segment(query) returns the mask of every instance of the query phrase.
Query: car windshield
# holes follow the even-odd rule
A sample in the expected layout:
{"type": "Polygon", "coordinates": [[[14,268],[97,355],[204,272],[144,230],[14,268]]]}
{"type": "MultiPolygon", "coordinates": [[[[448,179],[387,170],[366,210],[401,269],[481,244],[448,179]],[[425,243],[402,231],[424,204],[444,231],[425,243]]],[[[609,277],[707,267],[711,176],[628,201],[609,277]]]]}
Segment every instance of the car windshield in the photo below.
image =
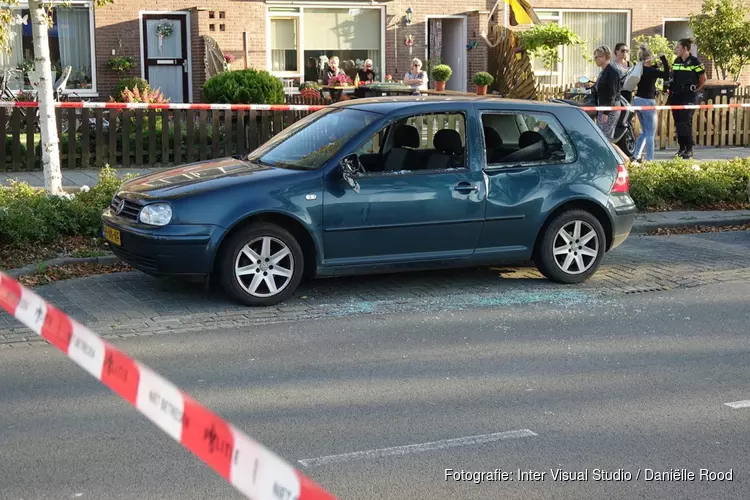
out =
{"type": "Polygon", "coordinates": [[[284,168],[292,168],[310,170],[319,168],[338,152],[343,145],[356,134],[381,116],[377,114],[355,109],[342,109],[328,108],[317,113],[312,114],[287,128],[248,156],[247,160],[284,168]]]}

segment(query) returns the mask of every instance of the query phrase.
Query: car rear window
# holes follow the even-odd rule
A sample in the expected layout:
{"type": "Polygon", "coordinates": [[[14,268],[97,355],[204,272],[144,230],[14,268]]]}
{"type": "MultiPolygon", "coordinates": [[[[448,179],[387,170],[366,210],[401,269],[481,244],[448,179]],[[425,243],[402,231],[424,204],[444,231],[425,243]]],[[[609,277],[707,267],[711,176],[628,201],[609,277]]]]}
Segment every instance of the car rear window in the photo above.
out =
{"type": "Polygon", "coordinates": [[[526,163],[566,163],[575,160],[575,151],[572,142],[561,124],[552,114],[541,112],[520,112],[486,112],[482,114],[483,135],[488,165],[498,165],[526,163]]]}

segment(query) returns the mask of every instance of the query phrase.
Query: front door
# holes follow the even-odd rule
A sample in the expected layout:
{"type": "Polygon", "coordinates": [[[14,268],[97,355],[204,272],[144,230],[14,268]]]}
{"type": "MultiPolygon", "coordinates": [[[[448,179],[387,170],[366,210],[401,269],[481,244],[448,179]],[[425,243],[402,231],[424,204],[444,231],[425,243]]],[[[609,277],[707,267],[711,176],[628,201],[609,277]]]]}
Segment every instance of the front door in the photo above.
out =
{"type": "Polygon", "coordinates": [[[164,96],[174,103],[189,102],[188,85],[189,75],[187,24],[187,14],[144,14],[142,20],[142,57],[145,77],[152,89],[159,88],[164,96]]]}
{"type": "Polygon", "coordinates": [[[334,171],[326,181],[323,221],[325,261],[327,265],[346,265],[412,262],[461,258],[473,254],[484,223],[486,189],[481,171],[472,169],[467,154],[464,113],[449,112],[415,116],[391,124],[357,151],[367,173],[358,177],[359,192],[355,192],[341,177],[340,172],[334,171]]]}

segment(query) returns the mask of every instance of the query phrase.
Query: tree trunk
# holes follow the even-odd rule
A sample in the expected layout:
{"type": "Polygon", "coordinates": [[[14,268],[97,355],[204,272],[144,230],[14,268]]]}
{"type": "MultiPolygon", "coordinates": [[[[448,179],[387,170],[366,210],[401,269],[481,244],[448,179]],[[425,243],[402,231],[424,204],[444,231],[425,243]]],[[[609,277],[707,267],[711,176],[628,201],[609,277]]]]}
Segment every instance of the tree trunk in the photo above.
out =
{"type": "Polygon", "coordinates": [[[32,23],[33,42],[35,59],[35,70],[40,78],[38,91],[39,119],[41,134],[41,144],[42,162],[46,189],[48,193],[57,195],[62,193],[62,178],[59,151],[59,138],[56,125],[52,75],[48,35],[47,13],[39,0],[29,0],[29,6],[32,23]]]}

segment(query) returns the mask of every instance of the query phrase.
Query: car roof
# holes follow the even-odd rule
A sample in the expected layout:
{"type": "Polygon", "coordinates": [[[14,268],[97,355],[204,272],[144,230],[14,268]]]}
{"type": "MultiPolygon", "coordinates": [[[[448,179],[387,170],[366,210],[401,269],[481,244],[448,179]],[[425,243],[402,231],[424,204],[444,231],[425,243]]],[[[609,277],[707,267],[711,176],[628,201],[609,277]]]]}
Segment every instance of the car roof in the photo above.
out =
{"type": "Polygon", "coordinates": [[[494,96],[475,96],[468,95],[464,96],[385,96],[347,100],[334,103],[330,107],[358,109],[383,114],[389,114],[395,111],[403,111],[405,107],[415,111],[423,110],[427,111],[431,108],[437,108],[447,103],[465,103],[467,107],[480,107],[484,109],[526,109],[539,111],[564,107],[569,107],[571,105],[538,101],[502,98],[494,96]]]}

